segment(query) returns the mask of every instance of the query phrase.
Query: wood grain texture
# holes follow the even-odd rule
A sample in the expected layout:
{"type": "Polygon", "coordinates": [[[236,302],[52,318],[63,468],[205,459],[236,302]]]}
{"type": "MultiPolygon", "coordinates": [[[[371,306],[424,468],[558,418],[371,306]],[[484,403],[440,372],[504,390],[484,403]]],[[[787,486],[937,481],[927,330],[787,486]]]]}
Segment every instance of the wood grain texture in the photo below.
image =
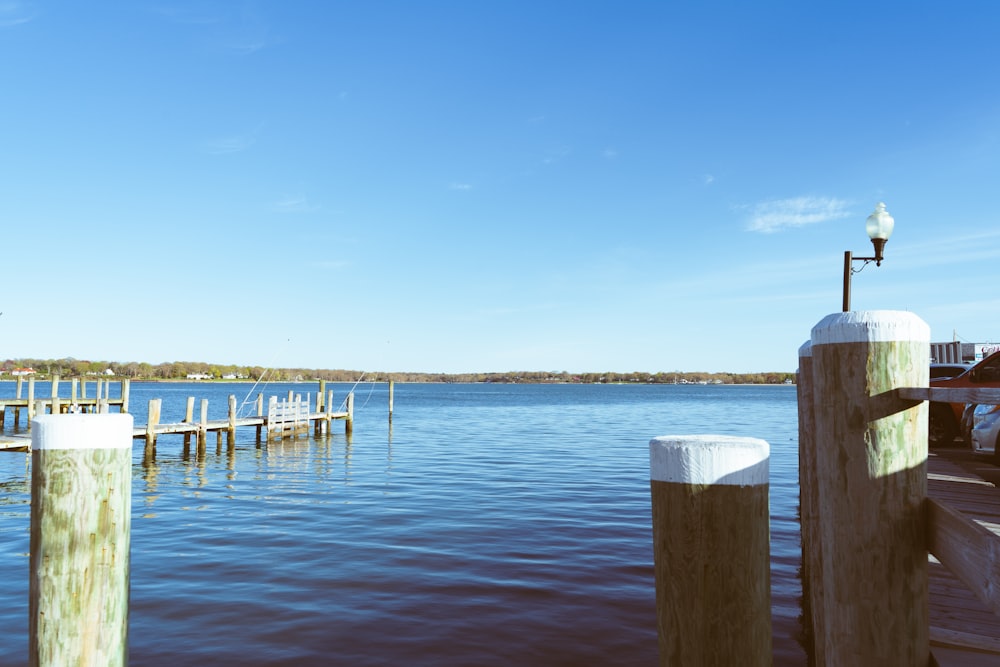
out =
{"type": "Polygon", "coordinates": [[[108,449],[37,449],[32,452],[32,492],[30,554],[29,659],[31,665],[112,667],[127,664],[132,450],[128,447],[108,449]]]}
{"type": "Polygon", "coordinates": [[[812,340],[816,479],[819,511],[818,536],[823,571],[810,582],[823,588],[823,654],[826,665],[927,665],[929,660],[927,559],[923,505],[926,492],[927,426],[926,404],[920,403],[899,412],[885,414],[884,395],[899,387],[927,386],[929,343],[925,340],[893,340],[817,344],[816,328],[812,340]]]}
{"type": "Polygon", "coordinates": [[[768,486],[701,485],[654,481],[651,485],[658,632],[661,665],[770,665],[772,658],[770,591],[768,486]]]}

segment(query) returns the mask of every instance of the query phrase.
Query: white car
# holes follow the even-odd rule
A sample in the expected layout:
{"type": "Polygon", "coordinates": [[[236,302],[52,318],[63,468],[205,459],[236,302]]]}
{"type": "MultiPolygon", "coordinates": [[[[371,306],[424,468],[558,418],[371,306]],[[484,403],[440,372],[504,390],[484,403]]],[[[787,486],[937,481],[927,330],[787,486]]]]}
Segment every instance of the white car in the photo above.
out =
{"type": "Polygon", "coordinates": [[[996,452],[998,435],[1000,435],[1000,405],[977,405],[973,411],[972,426],[970,433],[970,440],[973,451],[992,454],[996,452]]]}

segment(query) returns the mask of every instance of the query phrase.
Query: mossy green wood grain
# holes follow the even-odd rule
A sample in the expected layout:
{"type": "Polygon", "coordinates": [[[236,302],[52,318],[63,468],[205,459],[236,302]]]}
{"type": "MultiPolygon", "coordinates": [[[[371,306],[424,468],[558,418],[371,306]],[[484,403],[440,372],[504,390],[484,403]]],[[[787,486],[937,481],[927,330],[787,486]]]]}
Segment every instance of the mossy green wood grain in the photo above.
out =
{"type": "MultiPolygon", "coordinates": [[[[33,666],[69,667],[74,666],[112,667],[127,664],[130,549],[131,485],[131,417],[127,415],[49,415],[36,420],[33,433],[29,608],[29,663],[33,666]],[[106,447],[82,446],[78,443],[41,445],[38,439],[45,439],[45,429],[38,426],[42,420],[103,420],[120,419],[106,436],[115,440],[106,447]]],[[[85,436],[83,446],[95,440],[85,436]]],[[[81,427],[93,431],[93,424],[81,427]]],[[[72,435],[72,428],[61,435],[72,435]]]]}
{"type": "Polygon", "coordinates": [[[820,577],[812,576],[812,584],[822,586],[822,647],[817,646],[824,664],[925,665],[929,662],[927,557],[923,509],[926,492],[927,433],[926,404],[902,403],[893,399],[895,387],[924,386],[928,383],[929,330],[914,314],[889,311],[843,313],[828,317],[814,328],[812,340],[816,483],[820,511],[816,538],[822,551],[820,577]]]}

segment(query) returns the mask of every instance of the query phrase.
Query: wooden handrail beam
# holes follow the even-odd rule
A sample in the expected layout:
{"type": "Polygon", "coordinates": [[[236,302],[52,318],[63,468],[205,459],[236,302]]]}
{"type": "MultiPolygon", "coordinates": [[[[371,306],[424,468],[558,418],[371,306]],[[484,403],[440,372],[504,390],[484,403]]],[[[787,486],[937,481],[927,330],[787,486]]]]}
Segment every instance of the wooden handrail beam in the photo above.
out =
{"type": "Polygon", "coordinates": [[[928,497],[926,506],[927,548],[936,558],[975,593],[977,597],[995,613],[1000,615],[1000,537],[981,525],[945,504],[928,497]]]}
{"type": "Polygon", "coordinates": [[[893,390],[900,399],[909,400],[954,403],[1000,404],[1000,388],[960,388],[938,387],[903,387],[893,390]]]}

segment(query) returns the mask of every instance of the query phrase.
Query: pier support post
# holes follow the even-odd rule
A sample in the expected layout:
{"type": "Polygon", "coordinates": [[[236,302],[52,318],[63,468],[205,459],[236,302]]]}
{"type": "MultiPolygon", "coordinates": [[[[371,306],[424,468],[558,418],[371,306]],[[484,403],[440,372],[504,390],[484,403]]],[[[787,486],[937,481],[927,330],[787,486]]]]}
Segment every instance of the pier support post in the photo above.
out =
{"type": "Polygon", "coordinates": [[[122,379],[121,384],[121,395],[122,401],[120,409],[120,412],[124,413],[128,413],[129,409],[130,391],[130,379],[122,379]]]}
{"type": "Polygon", "coordinates": [[[36,417],[32,431],[32,454],[29,623],[29,665],[38,666],[86,665],[96,667],[115,667],[128,664],[128,609],[129,597],[132,436],[133,418],[128,415],[53,414],[36,417]]]}
{"type": "Polygon", "coordinates": [[[29,376],[28,385],[27,398],[28,420],[29,428],[34,418],[36,409],[35,400],[35,384],[33,376],[29,376]]]}
{"type": "MultiPolygon", "coordinates": [[[[264,417],[263,409],[263,394],[259,392],[256,401],[256,415],[259,419],[264,417]]],[[[256,443],[259,447],[261,443],[262,429],[262,423],[259,423],[256,427],[256,443]]]]}
{"type": "Polygon", "coordinates": [[[820,544],[818,527],[820,507],[816,480],[813,370],[811,341],[807,341],[799,348],[799,363],[796,383],[798,407],[798,430],[799,480],[803,597],[803,611],[806,647],[809,655],[813,656],[813,667],[825,667],[827,663],[821,649],[824,644],[823,597],[823,587],[819,578],[822,572],[822,549],[820,544]]]}
{"type": "Polygon", "coordinates": [[[227,446],[231,448],[235,447],[236,435],[237,397],[231,393],[228,398],[228,417],[227,440],[227,446]]]}
{"type": "Polygon", "coordinates": [[[389,380],[388,385],[388,418],[391,423],[393,417],[394,403],[394,380],[389,380]]]}
{"type": "Polygon", "coordinates": [[[345,421],[345,434],[350,435],[353,431],[354,409],[354,392],[352,391],[348,393],[346,405],[348,415],[345,421]]]}
{"type": "Polygon", "coordinates": [[[927,665],[929,661],[928,562],[924,519],[927,449],[927,408],[925,402],[906,402],[893,398],[892,389],[929,385],[929,327],[915,314],[898,311],[851,311],[827,316],[812,329],[811,339],[816,500],[821,510],[810,543],[821,551],[807,562],[820,563],[821,573],[812,572],[811,588],[822,588],[822,647],[816,646],[827,665],[927,665]]]}
{"type": "Polygon", "coordinates": [[[196,455],[199,460],[203,459],[206,453],[208,425],[208,399],[202,399],[200,406],[200,420],[196,447],[197,451],[196,455]]]}
{"type": "MultiPolygon", "coordinates": [[[[194,424],[194,409],[195,397],[191,396],[187,397],[184,422],[190,424],[194,424]]],[[[185,432],[183,438],[183,442],[186,447],[190,445],[191,436],[191,432],[185,432]]]]}
{"type": "Polygon", "coordinates": [[[650,443],[650,469],[656,591],[660,665],[706,666],[713,665],[772,665],[772,651],[768,493],[769,489],[769,443],[760,439],[713,435],[655,437],[650,443]]]}

